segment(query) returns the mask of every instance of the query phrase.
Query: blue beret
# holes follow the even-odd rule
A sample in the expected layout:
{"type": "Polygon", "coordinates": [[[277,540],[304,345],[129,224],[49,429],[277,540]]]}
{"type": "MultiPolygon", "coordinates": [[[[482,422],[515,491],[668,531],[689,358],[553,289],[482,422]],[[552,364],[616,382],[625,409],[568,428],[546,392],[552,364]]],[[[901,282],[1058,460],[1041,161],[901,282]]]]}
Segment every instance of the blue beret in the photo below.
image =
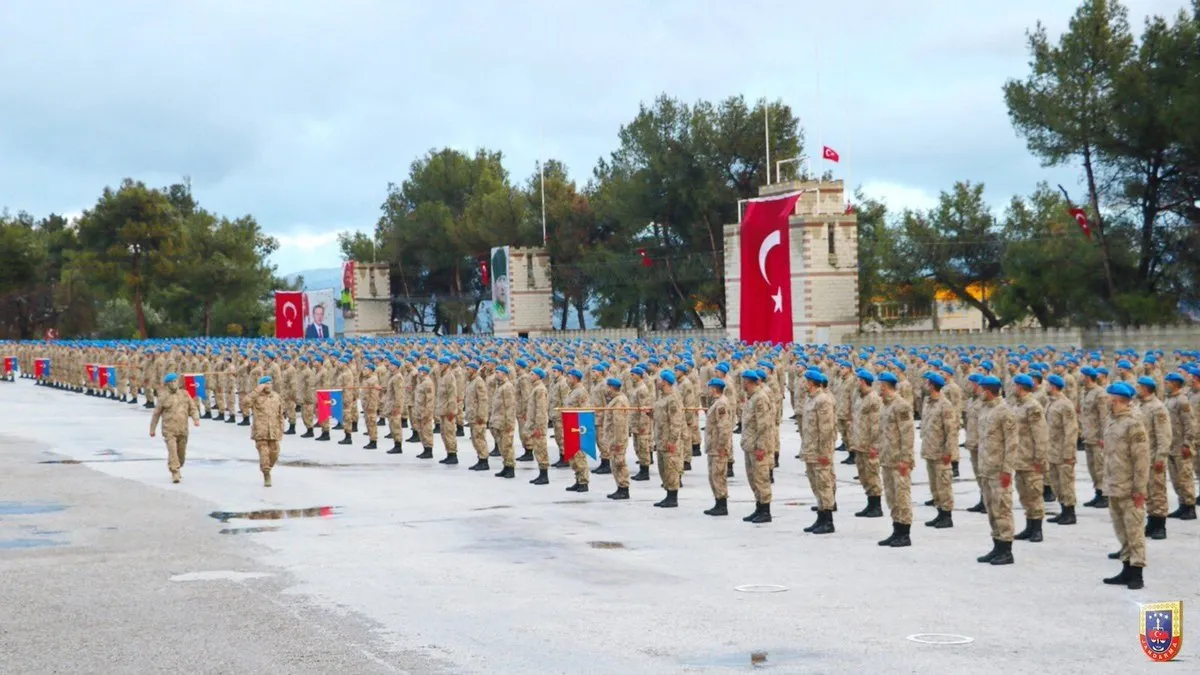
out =
{"type": "Polygon", "coordinates": [[[1097,373],[1101,375],[1108,376],[1111,372],[1105,367],[1099,367],[1095,369],[1097,373]]]}
{"type": "Polygon", "coordinates": [[[827,381],[824,375],[819,370],[809,369],[804,372],[804,378],[820,384],[827,381]]]}
{"type": "Polygon", "coordinates": [[[716,365],[715,369],[721,373],[726,374],[730,371],[731,367],[729,363],[722,361],[716,365]]]}
{"type": "Polygon", "coordinates": [[[1172,372],[1165,376],[1164,380],[1183,384],[1185,381],[1183,376],[1175,372],[1172,372]]]}
{"type": "Polygon", "coordinates": [[[992,361],[988,360],[985,360],[980,363],[981,368],[982,368],[986,371],[990,372],[994,369],[994,365],[992,361]]]}
{"type": "Polygon", "coordinates": [[[968,381],[972,383],[979,384],[984,376],[977,373],[973,373],[968,376],[968,381]]]}
{"type": "Polygon", "coordinates": [[[556,364],[552,366],[552,369],[557,372],[562,373],[564,372],[564,367],[560,364],[556,364]]]}
{"type": "Polygon", "coordinates": [[[1151,364],[1156,364],[1157,362],[1157,357],[1153,355],[1149,355],[1145,358],[1145,362],[1151,364]]]}
{"type": "Polygon", "coordinates": [[[939,388],[944,387],[946,383],[945,379],[938,372],[928,371],[922,377],[939,388]]]}
{"type": "Polygon", "coordinates": [[[1153,379],[1147,376],[1142,376],[1137,379],[1137,384],[1148,388],[1153,390],[1157,390],[1157,382],[1153,379]]]}
{"type": "Polygon", "coordinates": [[[631,369],[631,374],[640,376],[644,376],[646,371],[640,366],[636,366],[631,369]]]}
{"type": "Polygon", "coordinates": [[[606,383],[609,387],[619,388],[623,385],[620,379],[614,378],[607,378],[606,383]]]}
{"type": "Polygon", "coordinates": [[[890,372],[886,371],[879,374],[877,379],[881,382],[887,383],[895,386],[898,382],[897,376],[890,372]]]}
{"type": "Polygon", "coordinates": [[[875,376],[869,371],[863,368],[861,368],[856,371],[856,376],[864,381],[868,384],[873,384],[875,380],[875,376]]]}
{"type": "Polygon", "coordinates": [[[597,363],[591,368],[595,372],[603,372],[606,370],[606,366],[602,363],[597,363]]]}
{"type": "Polygon", "coordinates": [[[509,375],[510,371],[508,367],[504,365],[500,365],[495,369],[499,372],[500,372],[504,373],[509,375]]]}
{"type": "Polygon", "coordinates": [[[1061,376],[1057,375],[1050,375],[1047,379],[1048,383],[1058,389],[1062,389],[1065,388],[1065,382],[1061,376]]]}
{"type": "Polygon", "coordinates": [[[690,367],[685,363],[680,363],[675,366],[675,369],[682,373],[686,373],[690,367]]]}
{"type": "Polygon", "coordinates": [[[547,375],[545,370],[539,367],[532,368],[532,372],[540,378],[545,379],[547,375]]]}
{"type": "Polygon", "coordinates": [[[178,379],[178,375],[175,373],[168,373],[164,378],[163,382],[166,384],[176,381],[178,379]]]}
{"type": "Polygon", "coordinates": [[[1012,378],[1015,385],[1031,389],[1036,386],[1032,377],[1026,374],[1022,374],[1012,378]]]}
{"type": "Polygon", "coordinates": [[[984,377],[979,381],[980,386],[991,389],[999,389],[1002,385],[1001,380],[997,377],[989,375],[984,377]]]}
{"type": "Polygon", "coordinates": [[[1131,369],[1134,367],[1130,361],[1122,359],[1117,362],[1117,367],[1121,369],[1131,369]]]}
{"type": "Polygon", "coordinates": [[[473,361],[466,363],[466,367],[471,370],[476,370],[479,368],[479,364],[473,361]]]}
{"type": "Polygon", "coordinates": [[[713,387],[721,389],[725,389],[726,385],[723,379],[714,377],[708,381],[708,387],[713,387]]]}
{"type": "Polygon", "coordinates": [[[752,369],[749,369],[742,372],[742,378],[752,382],[756,382],[760,379],[759,375],[757,371],[752,369]]]}
{"type": "Polygon", "coordinates": [[[516,365],[520,367],[524,368],[528,367],[528,362],[524,359],[522,358],[518,358],[515,362],[516,365]]]}
{"type": "Polygon", "coordinates": [[[259,385],[271,383],[273,378],[269,375],[265,375],[260,377],[258,381],[259,385]]]}
{"type": "Polygon", "coordinates": [[[660,372],[660,379],[661,379],[669,384],[674,385],[676,382],[676,378],[673,372],[669,370],[664,370],[660,372]]]}
{"type": "Polygon", "coordinates": [[[575,368],[573,368],[567,371],[568,375],[576,378],[577,379],[582,380],[583,376],[582,372],[575,368]]]}
{"type": "Polygon", "coordinates": [[[1111,395],[1127,398],[1133,398],[1135,394],[1133,388],[1124,382],[1116,382],[1107,387],[1106,392],[1111,395]]]}

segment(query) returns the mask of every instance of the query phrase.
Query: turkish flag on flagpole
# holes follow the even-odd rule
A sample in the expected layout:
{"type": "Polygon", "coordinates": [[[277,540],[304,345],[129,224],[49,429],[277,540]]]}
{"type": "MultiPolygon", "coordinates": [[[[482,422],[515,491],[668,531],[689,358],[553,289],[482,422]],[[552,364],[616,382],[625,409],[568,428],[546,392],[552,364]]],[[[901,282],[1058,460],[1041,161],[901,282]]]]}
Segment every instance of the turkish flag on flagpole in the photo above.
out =
{"type": "Polygon", "coordinates": [[[275,317],[276,323],[275,338],[304,338],[303,312],[304,299],[304,293],[300,291],[275,291],[275,317]]]}
{"type": "Polygon", "coordinates": [[[823,146],[822,156],[824,160],[828,160],[834,162],[839,162],[840,158],[839,154],[833,149],[828,146],[823,146]]]}
{"type": "Polygon", "coordinates": [[[790,256],[789,216],[794,213],[795,205],[801,194],[797,192],[768,199],[752,200],[747,203],[741,226],[741,278],[740,339],[747,343],[768,342],[778,344],[791,343],[793,338],[790,256]]]}

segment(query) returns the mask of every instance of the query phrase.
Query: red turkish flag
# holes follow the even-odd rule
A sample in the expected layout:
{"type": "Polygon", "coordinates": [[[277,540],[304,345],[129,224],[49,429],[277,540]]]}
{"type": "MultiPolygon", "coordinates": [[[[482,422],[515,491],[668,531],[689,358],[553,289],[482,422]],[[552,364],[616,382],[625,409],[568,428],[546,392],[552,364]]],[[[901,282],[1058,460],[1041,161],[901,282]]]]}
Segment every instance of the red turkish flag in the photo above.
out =
{"type": "Polygon", "coordinates": [[[828,146],[824,146],[822,154],[823,159],[828,160],[834,162],[839,162],[840,158],[839,154],[833,149],[828,146]]]}
{"type": "Polygon", "coordinates": [[[793,214],[800,192],[773,198],[748,201],[741,224],[741,310],[740,339],[747,343],[768,342],[778,344],[793,342],[790,257],[789,216],[793,214]]]}
{"type": "Polygon", "coordinates": [[[304,293],[300,291],[275,291],[275,315],[276,325],[275,338],[304,338],[304,293]]]}
{"type": "Polygon", "coordinates": [[[1071,207],[1069,210],[1069,214],[1073,217],[1084,233],[1086,237],[1090,239],[1091,235],[1091,228],[1086,213],[1083,208],[1075,207],[1071,207]]]}

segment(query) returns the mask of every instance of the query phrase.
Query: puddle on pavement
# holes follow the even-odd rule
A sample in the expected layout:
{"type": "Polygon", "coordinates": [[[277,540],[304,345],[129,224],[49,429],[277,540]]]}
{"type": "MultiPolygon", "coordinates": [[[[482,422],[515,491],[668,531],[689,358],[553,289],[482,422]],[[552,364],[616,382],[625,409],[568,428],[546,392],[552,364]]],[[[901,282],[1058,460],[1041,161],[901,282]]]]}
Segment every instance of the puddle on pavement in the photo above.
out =
{"type": "Polygon", "coordinates": [[[472,508],[471,511],[481,511],[496,510],[509,509],[513,507],[510,505],[494,505],[496,506],[491,506],[472,508]]]}
{"type": "Polygon", "coordinates": [[[591,541],[587,543],[591,548],[598,549],[604,549],[608,550],[615,549],[625,549],[626,547],[623,543],[619,542],[603,541],[591,541]]]}
{"type": "Polygon", "coordinates": [[[119,457],[121,458],[107,459],[77,460],[72,459],[50,460],[44,460],[39,462],[39,464],[50,464],[75,465],[85,463],[113,463],[136,462],[163,462],[166,458],[133,458],[119,457]]]}
{"type": "Polygon", "coordinates": [[[107,449],[103,449],[98,451],[92,454],[98,456],[115,456],[119,457],[123,454],[121,452],[114,449],[109,448],[107,449]]]}
{"type": "Polygon", "coordinates": [[[65,545],[66,542],[44,539],[22,539],[0,540],[0,550],[27,549],[58,546],[65,545]]]}
{"type": "Polygon", "coordinates": [[[276,520],[298,518],[313,518],[320,517],[327,518],[335,515],[334,506],[321,506],[301,509],[268,509],[236,512],[226,511],[214,511],[208,515],[222,523],[227,523],[231,520],[237,519],[254,520],[276,520]]]}
{"type": "Polygon", "coordinates": [[[0,516],[17,515],[32,515],[58,512],[63,511],[66,507],[58,503],[52,502],[0,502],[0,516]]]}
{"type": "Polygon", "coordinates": [[[258,527],[232,528],[227,528],[219,530],[219,534],[231,535],[260,533],[269,532],[280,531],[282,528],[278,526],[260,526],[258,527]]]}

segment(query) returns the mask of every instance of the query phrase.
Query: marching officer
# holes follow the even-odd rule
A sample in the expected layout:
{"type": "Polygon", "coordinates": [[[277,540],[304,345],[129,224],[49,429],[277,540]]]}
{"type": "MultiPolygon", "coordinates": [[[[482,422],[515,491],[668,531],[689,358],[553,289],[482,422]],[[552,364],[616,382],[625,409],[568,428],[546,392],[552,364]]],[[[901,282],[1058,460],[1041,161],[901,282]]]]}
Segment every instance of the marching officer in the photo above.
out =
{"type": "Polygon", "coordinates": [[[195,400],[178,387],[178,374],[169,372],[163,379],[165,391],[159,393],[150,426],[150,436],[154,437],[161,418],[163,436],[168,452],[168,467],[173,483],[179,483],[181,479],[180,471],[185,462],[188,437],[187,419],[191,416],[194,426],[198,427],[200,423],[199,410],[195,400]]]}
{"type": "Polygon", "coordinates": [[[272,376],[264,375],[258,381],[256,389],[248,396],[248,405],[251,411],[253,422],[251,432],[259,457],[264,487],[271,487],[271,472],[278,459],[285,418],[284,403],[280,396],[272,390],[272,376]]]}

